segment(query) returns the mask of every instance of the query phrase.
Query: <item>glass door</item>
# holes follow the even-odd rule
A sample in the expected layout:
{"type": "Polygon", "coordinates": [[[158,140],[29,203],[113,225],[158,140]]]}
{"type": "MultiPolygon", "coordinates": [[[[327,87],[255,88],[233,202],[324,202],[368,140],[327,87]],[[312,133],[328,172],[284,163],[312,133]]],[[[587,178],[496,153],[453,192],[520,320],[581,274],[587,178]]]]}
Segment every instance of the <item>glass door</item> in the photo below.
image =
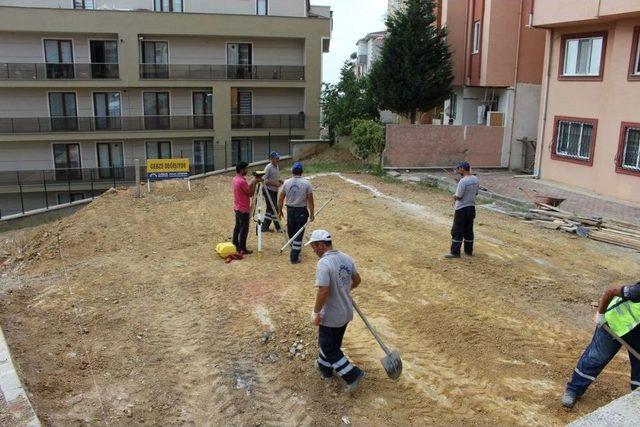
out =
{"type": "Polygon", "coordinates": [[[95,79],[115,79],[119,78],[118,56],[118,48],[116,40],[91,40],[90,43],[91,67],[91,77],[95,79]]]}
{"type": "Polygon", "coordinates": [[[98,165],[98,172],[99,178],[105,179],[108,178],[124,178],[124,169],[123,148],[121,142],[116,142],[114,143],[97,143],[98,165]]]}
{"type": "Polygon", "coordinates": [[[164,79],[169,78],[168,58],[168,43],[160,41],[144,41],[141,43],[142,53],[142,58],[143,62],[142,67],[142,77],[152,79],[164,79]]]}
{"type": "Polygon", "coordinates": [[[145,129],[168,129],[170,126],[170,119],[169,92],[145,92],[143,96],[145,123],[145,129]]]}
{"type": "Polygon", "coordinates": [[[228,78],[233,79],[248,79],[252,78],[252,44],[248,43],[227,43],[227,56],[228,78]]]}
{"type": "Polygon", "coordinates": [[[251,139],[243,138],[236,138],[232,140],[232,167],[242,162],[253,163],[253,143],[251,139]]]}
{"type": "Polygon", "coordinates": [[[204,92],[193,92],[193,123],[195,129],[209,129],[213,128],[213,96],[211,91],[204,92]]]}
{"type": "Polygon", "coordinates": [[[77,180],[82,179],[82,175],[80,153],[80,148],[79,144],[53,144],[53,148],[54,166],[56,170],[56,180],[77,180]]]}
{"type": "Polygon", "coordinates": [[[215,170],[214,164],[213,147],[213,140],[207,139],[209,140],[194,140],[194,174],[201,174],[215,170]]]}
{"type": "Polygon", "coordinates": [[[151,160],[160,159],[171,159],[171,141],[147,141],[146,144],[146,160],[153,159],[151,160]]]}
{"type": "Polygon", "coordinates": [[[121,129],[121,107],[120,92],[96,92],[94,95],[94,108],[95,126],[96,130],[116,130],[121,129]]]}
{"type": "Polygon", "coordinates": [[[47,79],[71,79],[75,78],[73,59],[73,49],[71,40],[44,40],[44,45],[47,79]]]}
{"type": "Polygon", "coordinates": [[[78,130],[78,126],[76,104],[76,96],[74,92],[49,92],[49,106],[51,125],[52,131],[74,131],[78,130]]]}

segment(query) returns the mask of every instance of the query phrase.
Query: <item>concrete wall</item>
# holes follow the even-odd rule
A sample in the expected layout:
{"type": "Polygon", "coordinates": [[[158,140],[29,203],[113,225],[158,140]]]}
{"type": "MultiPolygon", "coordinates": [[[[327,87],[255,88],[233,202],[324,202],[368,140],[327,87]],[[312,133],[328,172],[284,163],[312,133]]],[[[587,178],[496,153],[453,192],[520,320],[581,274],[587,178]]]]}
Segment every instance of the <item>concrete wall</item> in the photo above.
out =
{"type": "Polygon", "coordinates": [[[0,62],[19,63],[45,63],[43,39],[59,39],[72,40],[74,61],[77,63],[90,63],[89,39],[112,39],[117,40],[117,35],[111,34],[76,34],[72,35],[61,33],[50,32],[36,33],[16,33],[0,32],[0,62]]]}
{"type": "Polygon", "coordinates": [[[562,25],[570,25],[581,21],[588,22],[604,18],[611,18],[617,15],[633,14],[637,16],[640,12],[640,3],[636,0],[535,0],[533,25],[548,27],[562,25]]]}
{"type": "Polygon", "coordinates": [[[304,91],[296,88],[282,89],[255,88],[250,90],[253,92],[253,113],[258,115],[263,114],[297,114],[304,110],[304,91]]]}
{"type": "Polygon", "coordinates": [[[453,74],[454,76],[453,85],[456,86],[464,84],[465,68],[467,17],[467,8],[468,0],[445,0],[443,3],[442,16],[442,25],[447,28],[448,32],[447,39],[452,56],[453,74]]]}
{"type": "Polygon", "coordinates": [[[516,88],[514,112],[514,122],[513,137],[510,142],[511,150],[509,163],[509,167],[516,170],[524,167],[523,154],[523,144],[517,141],[526,138],[529,140],[536,140],[537,136],[539,117],[537,113],[540,108],[540,103],[541,85],[533,84],[519,83],[516,88]]]}
{"type": "MultiPolygon", "coordinates": [[[[200,0],[183,0],[184,6],[184,12],[191,13],[246,14],[244,15],[256,15],[256,0],[230,0],[222,1],[200,0]]],[[[302,17],[306,16],[306,0],[269,0],[269,15],[280,16],[293,16],[302,17]]],[[[154,10],[154,0],[95,0],[95,9],[126,10],[154,10]]],[[[38,7],[51,8],[73,8],[73,0],[0,0],[0,6],[38,7]]]]}
{"type": "Polygon", "coordinates": [[[399,125],[387,125],[386,132],[386,146],[384,154],[384,167],[405,168],[443,167],[455,166],[459,162],[463,160],[469,161],[473,167],[500,167],[504,134],[504,127],[470,126],[400,125],[399,125]]]}
{"type": "MultiPolygon", "coordinates": [[[[639,23],[637,18],[617,21],[587,26],[583,25],[553,30],[553,34],[549,37],[552,41],[549,57],[550,66],[548,82],[548,96],[545,111],[543,103],[541,126],[539,130],[537,158],[538,162],[538,170],[543,178],[582,188],[604,195],[640,203],[640,192],[638,188],[640,176],[616,173],[616,159],[622,122],[640,122],[640,104],[637,97],[640,92],[640,81],[628,81],[628,70],[631,51],[633,30],[639,23]],[[608,36],[602,81],[564,81],[557,78],[560,65],[561,35],[567,34],[608,30],[608,36]],[[598,119],[593,164],[567,162],[551,158],[554,129],[554,117],[563,116],[598,119]]],[[[543,87],[543,94],[547,92],[547,88],[543,87]]]]}

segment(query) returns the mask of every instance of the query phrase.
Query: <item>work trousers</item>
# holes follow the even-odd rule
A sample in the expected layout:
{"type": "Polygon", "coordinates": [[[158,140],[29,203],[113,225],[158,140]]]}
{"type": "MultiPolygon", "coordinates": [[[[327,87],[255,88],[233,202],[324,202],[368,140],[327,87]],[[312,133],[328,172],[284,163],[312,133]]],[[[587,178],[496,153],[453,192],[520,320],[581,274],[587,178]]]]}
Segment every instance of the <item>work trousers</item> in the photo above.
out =
{"type": "Polygon", "coordinates": [[[266,210],[265,217],[263,225],[262,230],[265,231],[269,229],[272,221],[274,222],[275,227],[278,232],[281,228],[277,212],[272,207],[276,207],[278,196],[278,191],[274,191],[266,188],[263,191],[264,196],[266,205],[266,210]]]}
{"type": "MultiPolygon", "coordinates": [[[[304,227],[309,217],[307,207],[295,207],[287,206],[287,231],[290,238],[294,236],[300,229],[304,227]]],[[[301,251],[304,233],[303,230],[291,244],[292,249],[290,253],[290,262],[297,262],[301,251]]]]}
{"type": "Polygon", "coordinates": [[[473,230],[474,220],[476,215],[475,206],[469,206],[456,210],[455,212],[453,225],[451,231],[452,240],[451,249],[451,254],[456,255],[460,255],[463,242],[464,240],[464,252],[468,255],[473,255],[474,228],[473,230]]]}
{"type": "Polygon", "coordinates": [[[350,362],[341,350],[343,339],[348,323],[343,326],[338,328],[328,327],[320,325],[318,330],[319,354],[317,361],[322,375],[328,378],[332,376],[334,372],[349,384],[360,376],[361,370],[350,362]]]}
{"type": "Polygon", "coordinates": [[[250,214],[245,212],[235,211],[235,225],[233,233],[233,243],[238,251],[247,251],[246,244],[249,228],[250,218],[250,214]]]}
{"type": "MultiPolygon", "coordinates": [[[[571,380],[567,385],[567,390],[577,396],[583,395],[587,389],[605,367],[613,358],[621,348],[621,344],[617,341],[603,328],[596,328],[591,342],[581,357],[575,369],[571,380]]],[[[632,391],[640,386],[640,361],[635,358],[631,353],[629,353],[631,368],[631,379],[630,383],[632,391]]],[[[638,326],[622,337],[632,348],[640,352],[640,326],[638,326]]]]}

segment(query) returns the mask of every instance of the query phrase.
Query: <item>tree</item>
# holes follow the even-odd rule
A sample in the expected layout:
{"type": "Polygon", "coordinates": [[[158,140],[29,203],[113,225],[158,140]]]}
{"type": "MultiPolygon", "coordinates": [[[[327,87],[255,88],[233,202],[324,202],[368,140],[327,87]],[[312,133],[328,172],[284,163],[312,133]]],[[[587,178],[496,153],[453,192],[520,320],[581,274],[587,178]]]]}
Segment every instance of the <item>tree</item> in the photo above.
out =
{"type": "Polygon", "coordinates": [[[433,0],[405,0],[404,7],[389,16],[386,22],[388,32],[379,58],[373,65],[370,75],[372,82],[373,95],[379,104],[380,109],[389,110],[411,118],[411,122],[416,123],[417,110],[428,111],[441,104],[450,97],[453,78],[450,52],[446,40],[447,32],[445,28],[437,28],[433,0]]]}
{"type": "Polygon", "coordinates": [[[355,147],[355,153],[357,157],[364,160],[374,154],[378,156],[380,168],[382,166],[382,153],[385,147],[385,126],[376,120],[356,119],[352,121],[352,142],[355,147]]]}
{"type": "Polygon", "coordinates": [[[379,114],[376,103],[373,98],[368,77],[357,78],[354,72],[354,63],[348,59],[343,65],[340,75],[340,81],[336,84],[324,84],[321,97],[321,105],[323,113],[323,125],[328,126],[331,137],[338,135],[351,135],[351,121],[356,118],[379,119],[379,114]]]}

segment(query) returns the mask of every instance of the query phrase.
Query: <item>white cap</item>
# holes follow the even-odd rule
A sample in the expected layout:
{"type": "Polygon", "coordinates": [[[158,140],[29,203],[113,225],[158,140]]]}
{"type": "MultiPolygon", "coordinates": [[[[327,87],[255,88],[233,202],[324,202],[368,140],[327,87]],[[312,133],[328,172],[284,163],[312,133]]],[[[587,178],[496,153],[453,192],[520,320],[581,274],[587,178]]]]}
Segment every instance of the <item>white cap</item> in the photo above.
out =
{"type": "Polygon", "coordinates": [[[311,235],[310,240],[304,245],[306,246],[314,242],[327,241],[331,241],[332,239],[331,235],[328,231],[324,230],[314,230],[311,235]]]}

